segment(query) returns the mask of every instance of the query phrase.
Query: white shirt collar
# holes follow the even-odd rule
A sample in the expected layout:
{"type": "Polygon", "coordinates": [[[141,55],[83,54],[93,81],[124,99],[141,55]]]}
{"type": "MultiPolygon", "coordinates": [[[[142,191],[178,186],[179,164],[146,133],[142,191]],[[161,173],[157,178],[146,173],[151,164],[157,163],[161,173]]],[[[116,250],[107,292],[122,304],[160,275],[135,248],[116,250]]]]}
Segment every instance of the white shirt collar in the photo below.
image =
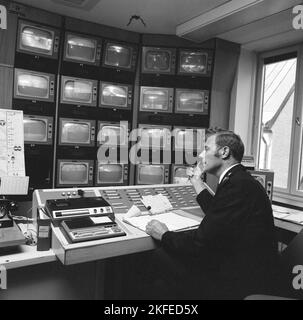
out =
{"type": "Polygon", "coordinates": [[[219,185],[221,183],[223,179],[227,172],[233,168],[234,167],[240,164],[241,163],[237,163],[231,166],[225,170],[224,171],[221,175],[219,179],[219,185]]]}

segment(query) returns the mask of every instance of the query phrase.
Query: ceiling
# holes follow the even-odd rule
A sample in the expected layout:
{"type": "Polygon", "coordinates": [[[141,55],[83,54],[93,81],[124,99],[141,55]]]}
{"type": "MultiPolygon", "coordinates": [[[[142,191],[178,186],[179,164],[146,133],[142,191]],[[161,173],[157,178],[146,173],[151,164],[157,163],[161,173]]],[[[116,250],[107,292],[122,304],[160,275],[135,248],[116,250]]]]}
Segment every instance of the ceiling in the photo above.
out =
{"type": "Polygon", "coordinates": [[[51,0],[18,0],[16,1],[64,15],[69,16],[102,24],[141,33],[168,34],[175,34],[177,25],[181,24],[204,12],[208,11],[228,1],[225,0],[136,0],[98,0],[95,6],[90,10],[86,10],[69,7],[56,3],[51,0]],[[140,16],[146,24],[146,28],[139,20],[134,20],[128,27],[127,25],[132,15],[140,16]]]}
{"type": "Polygon", "coordinates": [[[295,43],[302,42],[302,31],[294,30],[292,26],[292,20],[294,16],[291,9],[296,5],[301,4],[303,0],[185,0],[56,0],[16,0],[18,2],[40,8],[63,15],[140,33],[165,34],[177,35],[186,39],[200,43],[210,38],[217,37],[230,41],[240,43],[245,48],[249,50],[262,51],[285,46],[295,43]],[[76,8],[60,4],[60,2],[81,2],[91,4],[92,8],[76,8]],[[231,11],[227,14],[223,15],[225,8],[236,6],[243,5],[237,10],[231,11]],[[140,19],[133,19],[128,26],[130,19],[133,15],[142,17],[145,26],[140,19]]]}

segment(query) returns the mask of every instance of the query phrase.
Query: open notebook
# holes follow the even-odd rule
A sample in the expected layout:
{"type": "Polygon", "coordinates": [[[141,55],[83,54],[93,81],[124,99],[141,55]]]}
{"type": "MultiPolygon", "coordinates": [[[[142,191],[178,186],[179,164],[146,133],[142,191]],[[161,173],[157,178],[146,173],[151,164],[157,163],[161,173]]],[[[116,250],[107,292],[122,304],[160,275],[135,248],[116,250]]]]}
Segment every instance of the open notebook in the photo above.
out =
{"type": "Polygon", "coordinates": [[[198,226],[200,223],[199,221],[191,218],[186,217],[187,213],[182,210],[174,210],[168,198],[161,194],[153,196],[142,197],[142,201],[145,206],[149,210],[146,212],[141,212],[139,208],[134,205],[123,218],[124,221],[144,231],[146,230],[146,225],[152,220],[157,220],[163,223],[167,226],[170,231],[175,231],[189,228],[198,226]]]}
{"type": "Polygon", "coordinates": [[[169,212],[153,215],[143,215],[135,217],[129,217],[131,218],[124,217],[124,221],[144,231],[146,230],[146,225],[152,220],[157,220],[163,223],[168,227],[169,231],[175,231],[189,228],[198,226],[201,223],[196,220],[182,216],[183,214],[187,214],[182,210],[175,210],[169,212]]]}

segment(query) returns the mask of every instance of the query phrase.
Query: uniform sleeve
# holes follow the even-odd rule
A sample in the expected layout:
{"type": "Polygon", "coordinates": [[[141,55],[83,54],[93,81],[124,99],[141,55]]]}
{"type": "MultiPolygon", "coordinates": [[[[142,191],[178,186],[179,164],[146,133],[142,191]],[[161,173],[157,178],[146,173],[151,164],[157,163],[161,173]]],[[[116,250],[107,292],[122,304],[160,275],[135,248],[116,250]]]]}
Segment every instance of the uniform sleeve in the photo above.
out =
{"type": "MultiPolygon", "coordinates": [[[[163,236],[161,241],[165,249],[182,254],[197,256],[202,256],[204,251],[217,250],[224,250],[234,242],[237,238],[237,232],[239,223],[247,213],[247,198],[246,202],[240,187],[230,184],[215,196],[207,210],[207,214],[201,223],[198,229],[188,232],[166,232],[163,236]]],[[[200,200],[205,197],[209,197],[205,194],[197,196],[200,200]]]]}

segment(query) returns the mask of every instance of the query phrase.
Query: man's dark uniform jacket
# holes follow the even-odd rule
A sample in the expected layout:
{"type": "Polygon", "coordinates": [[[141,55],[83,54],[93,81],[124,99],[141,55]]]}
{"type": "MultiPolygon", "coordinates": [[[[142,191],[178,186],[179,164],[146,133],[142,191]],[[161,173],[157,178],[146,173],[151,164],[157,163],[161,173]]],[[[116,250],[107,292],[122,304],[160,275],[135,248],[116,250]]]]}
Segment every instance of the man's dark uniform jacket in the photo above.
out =
{"type": "Polygon", "coordinates": [[[215,196],[211,196],[207,190],[203,190],[198,196],[197,200],[205,215],[198,229],[187,232],[167,232],[163,235],[161,243],[166,251],[192,259],[201,271],[201,275],[214,279],[222,290],[233,291],[235,297],[255,293],[262,293],[273,273],[276,266],[277,248],[274,232],[274,225],[271,204],[267,195],[261,184],[250,175],[243,166],[239,164],[228,171],[218,186],[215,196]]]}

